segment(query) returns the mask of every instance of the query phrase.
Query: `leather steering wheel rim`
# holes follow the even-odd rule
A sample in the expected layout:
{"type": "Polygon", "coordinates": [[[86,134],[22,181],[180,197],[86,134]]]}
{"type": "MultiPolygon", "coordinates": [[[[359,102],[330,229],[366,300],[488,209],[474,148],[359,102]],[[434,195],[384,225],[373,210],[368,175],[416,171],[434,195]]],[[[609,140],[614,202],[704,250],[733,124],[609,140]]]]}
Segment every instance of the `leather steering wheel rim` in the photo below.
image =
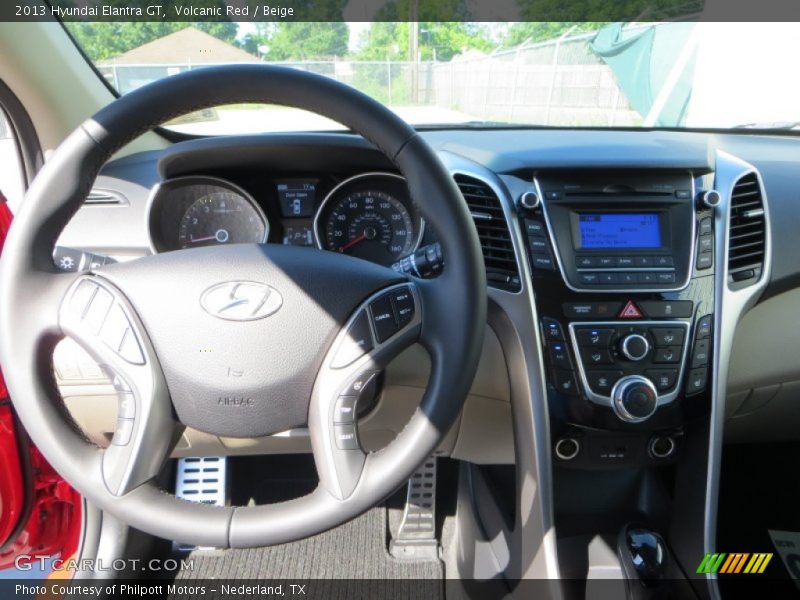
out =
{"type": "MultiPolygon", "coordinates": [[[[161,80],[123,96],[86,121],[63,142],[34,181],[6,239],[0,271],[0,359],[16,411],[34,443],[65,480],[96,505],[134,527],[157,536],[195,545],[223,547],[250,547],[283,543],[316,534],[357,516],[395,491],[444,438],[460,412],[478,365],[486,315],[486,284],[482,255],[472,219],[452,177],[426,142],[394,113],[362,93],[324,77],[291,69],[260,64],[200,69],[161,80]],[[421,343],[431,356],[431,373],[423,400],[404,430],[383,450],[365,456],[352,489],[336,494],[322,484],[309,496],[277,504],[252,507],[217,507],[183,501],[159,489],[152,476],[171,450],[162,440],[157,464],[148,465],[148,477],[117,493],[98,479],[107,451],[91,444],[75,429],[55,389],[51,359],[53,347],[66,333],[62,308],[84,275],[56,272],[51,253],[60,232],[80,207],[102,166],[127,143],[169,119],[202,108],[245,102],[276,104],[304,109],[331,118],[366,138],[391,160],[406,179],[412,199],[438,237],[448,262],[443,273],[434,280],[409,280],[375,271],[376,280],[384,276],[387,284],[407,283],[414,292],[422,315],[412,341],[421,343]]],[[[92,273],[93,279],[114,292],[115,282],[126,274],[125,267],[92,273]]],[[[151,367],[152,389],[163,395],[166,387],[158,361],[151,367]]],[[[136,311],[119,291],[130,320],[141,326],[136,311]]],[[[153,351],[144,326],[141,338],[146,351],[153,351]]],[[[165,425],[142,435],[169,435],[165,425]]],[[[145,257],[142,270],[159,257],[145,257]]]]}

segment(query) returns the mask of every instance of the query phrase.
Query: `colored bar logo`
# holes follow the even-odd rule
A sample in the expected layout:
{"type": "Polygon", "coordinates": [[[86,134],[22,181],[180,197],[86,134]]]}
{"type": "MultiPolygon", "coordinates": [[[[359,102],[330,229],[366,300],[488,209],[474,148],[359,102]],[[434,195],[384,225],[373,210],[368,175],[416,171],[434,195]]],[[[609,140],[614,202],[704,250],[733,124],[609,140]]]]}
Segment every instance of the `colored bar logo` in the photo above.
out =
{"type": "Polygon", "coordinates": [[[749,574],[762,574],[773,557],[772,553],[715,553],[711,554],[706,554],[704,558],[697,569],[696,573],[707,574],[719,573],[724,574],[736,574],[740,573],[749,574]]]}

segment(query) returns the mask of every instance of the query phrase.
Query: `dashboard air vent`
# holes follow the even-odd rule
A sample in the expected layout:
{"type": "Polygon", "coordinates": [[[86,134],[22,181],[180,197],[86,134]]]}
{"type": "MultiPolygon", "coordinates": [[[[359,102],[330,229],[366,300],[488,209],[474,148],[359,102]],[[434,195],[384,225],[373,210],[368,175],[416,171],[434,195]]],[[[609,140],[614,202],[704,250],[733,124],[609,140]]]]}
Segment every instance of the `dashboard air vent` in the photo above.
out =
{"type": "Polygon", "coordinates": [[[481,244],[487,276],[487,282],[490,286],[511,291],[517,291],[521,289],[519,272],[515,254],[507,222],[499,199],[490,187],[482,181],[458,174],[455,179],[472,215],[481,244]]]}
{"type": "Polygon", "coordinates": [[[763,197],[759,181],[755,173],[749,173],[739,179],[732,190],[729,229],[730,227],[730,237],[728,259],[728,282],[735,285],[759,278],[763,268],[765,256],[765,247],[766,223],[763,197]]]}
{"type": "Polygon", "coordinates": [[[127,200],[120,194],[105,190],[93,189],[86,198],[84,202],[85,205],[102,205],[106,206],[113,205],[128,205],[127,200]]]}

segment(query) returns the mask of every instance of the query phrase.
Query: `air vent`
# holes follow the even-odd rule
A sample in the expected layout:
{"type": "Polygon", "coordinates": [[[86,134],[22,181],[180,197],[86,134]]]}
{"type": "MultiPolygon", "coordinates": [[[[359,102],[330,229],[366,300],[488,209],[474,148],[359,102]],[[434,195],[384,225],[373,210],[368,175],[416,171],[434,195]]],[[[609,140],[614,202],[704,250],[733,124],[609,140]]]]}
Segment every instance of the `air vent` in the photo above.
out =
{"type": "Polygon", "coordinates": [[[118,193],[105,190],[93,189],[86,198],[84,202],[85,205],[102,205],[106,206],[113,205],[128,205],[127,201],[124,196],[118,193]]]}
{"type": "Polygon", "coordinates": [[[755,173],[749,173],[738,180],[734,187],[731,196],[730,227],[730,236],[728,260],[729,283],[739,286],[760,277],[764,265],[765,253],[765,231],[766,223],[763,197],[759,181],[755,173]]]}
{"type": "Polygon", "coordinates": [[[487,276],[487,281],[490,286],[511,291],[519,291],[521,287],[518,267],[510,234],[500,201],[490,187],[482,181],[458,174],[455,178],[475,222],[483,253],[487,276]]]}

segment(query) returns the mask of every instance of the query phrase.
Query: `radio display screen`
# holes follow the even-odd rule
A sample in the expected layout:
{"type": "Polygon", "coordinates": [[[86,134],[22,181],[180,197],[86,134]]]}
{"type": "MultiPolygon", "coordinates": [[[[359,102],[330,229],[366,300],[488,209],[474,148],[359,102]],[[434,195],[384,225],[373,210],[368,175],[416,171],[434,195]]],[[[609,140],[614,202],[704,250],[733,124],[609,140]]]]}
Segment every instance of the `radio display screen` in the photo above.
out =
{"type": "Polygon", "coordinates": [[[656,249],[662,247],[662,225],[659,213],[580,213],[578,217],[579,248],[586,250],[637,249],[656,249]]]}

